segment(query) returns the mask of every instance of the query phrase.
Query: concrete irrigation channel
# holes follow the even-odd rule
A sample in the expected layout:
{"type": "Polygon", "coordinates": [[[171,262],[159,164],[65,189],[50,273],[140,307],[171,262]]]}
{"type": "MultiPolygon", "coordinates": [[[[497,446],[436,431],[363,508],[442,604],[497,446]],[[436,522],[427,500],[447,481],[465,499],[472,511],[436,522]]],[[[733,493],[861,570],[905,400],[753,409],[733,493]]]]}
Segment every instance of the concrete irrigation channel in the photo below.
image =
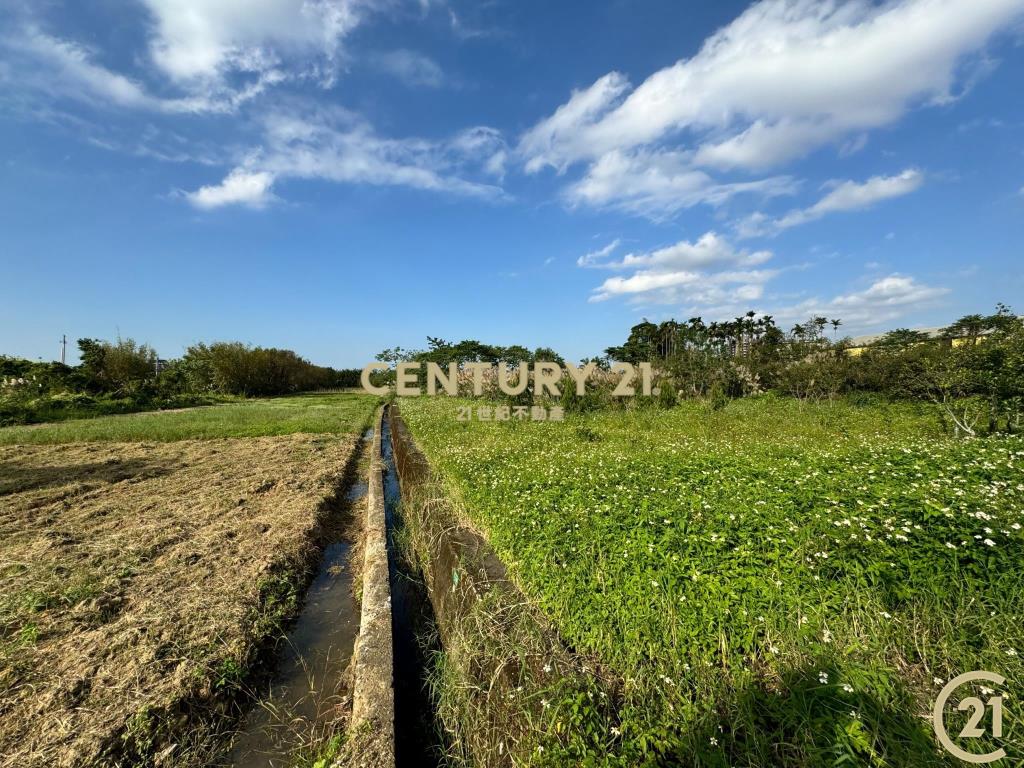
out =
{"type": "Polygon", "coordinates": [[[509,695],[529,682],[530,674],[523,666],[533,660],[538,670],[550,660],[567,656],[556,635],[540,624],[486,540],[452,514],[452,508],[436,495],[430,467],[392,404],[379,413],[374,435],[366,522],[361,633],[356,643],[353,705],[347,765],[371,768],[439,765],[447,752],[475,764],[490,766],[512,765],[514,744],[530,726],[524,711],[512,712],[507,705],[509,695]],[[438,703],[427,689],[439,653],[470,694],[448,709],[445,723],[435,709],[438,703]]]}
{"type": "Polygon", "coordinates": [[[329,545],[272,686],[269,699],[253,712],[236,742],[231,763],[235,768],[290,766],[292,758],[268,721],[272,716],[294,716],[308,732],[333,733],[347,718],[347,740],[331,768],[402,768],[440,765],[446,753],[478,765],[511,766],[521,745],[532,744],[535,714],[508,704],[552,662],[566,672],[579,665],[507,577],[505,567],[482,536],[468,526],[438,492],[429,467],[393,405],[379,409],[362,445],[369,453],[366,483],[350,480],[346,498],[366,504],[351,508],[361,512],[352,536],[329,545]],[[437,711],[437,659],[442,654],[448,673],[459,678],[457,702],[448,701],[445,719],[437,711]]]}
{"type": "Polygon", "coordinates": [[[406,555],[396,538],[404,528],[401,487],[394,457],[389,408],[377,414],[370,464],[364,540],[362,619],[354,657],[353,703],[348,754],[342,764],[371,768],[439,765],[442,752],[440,735],[427,687],[427,671],[432,653],[439,649],[435,639],[433,611],[422,576],[406,555]]]}
{"type": "Polygon", "coordinates": [[[329,744],[332,736],[347,732],[347,741],[331,768],[398,768],[439,765],[443,750],[426,682],[431,655],[438,649],[433,613],[424,580],[396,540],[404,526],[401,515],[401,488],[395,466],[387,408],[381,408],[364,436],[355,464],[365,468],[365,480],[348,471],[342,483],[341,506],[332,513],[343,528],[325,543],[322,559],[306,595],[302,611],[267,673],[267,683],[234,739],[225,763],[236,768],[286,768],[293,765],[299,750],[315,754],[329,744]]]}

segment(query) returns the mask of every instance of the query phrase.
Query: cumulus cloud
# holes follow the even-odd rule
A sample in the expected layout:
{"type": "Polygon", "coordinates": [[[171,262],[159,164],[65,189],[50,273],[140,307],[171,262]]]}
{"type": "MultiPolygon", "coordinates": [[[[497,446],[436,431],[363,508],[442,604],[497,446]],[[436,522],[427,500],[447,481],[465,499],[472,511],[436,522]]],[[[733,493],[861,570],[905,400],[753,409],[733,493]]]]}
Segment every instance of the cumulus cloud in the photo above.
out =
{"type": "Polygon", "coordinates": [[[582,202],[606,204],[615,193],[588,194],[592,176],[605,177],[631,159],[637,163],[630,176],[662,175],[667,150],[674,159],[678,181],[686,190],[705,180],[695,174],[703,171],[763,172],[825,147],[853,138],[846,151],[862,146],[869,130],[893,123],[912,108],[951,101],[984,70],[967,66],[994,35],[1024,14],[1024,0],[915,0],[824,2],[813,0],[761,0],[708,38],[697,54],[658,71],[633,88],[623,75],[612,71],[585,88],[573,92],[569,100],[522,135],[517,148],[528,173],[551,167],[562,173],[578,161],[591,164],[581,188],[569,192],[582,202]]]}
{"type": "Polygon", "coordinates": [[[799,267],[767,267],[774,254],[766,250],[752,251],[738,248],[726,238],[714,232],[707,232],[695,241],[684,240],[650,251],[628,253],[620,258],[613,258],[621,243],[617,240],[578,259],[580,267],[601,268],[620,273],[606,278],[592,292],[589,301],[598,302],[619,298],[633,304],[656,305],[676,305],[678,311],[688,314],[703,314],[716,319],[731,317],[751,309],[772,315],[782,322],[798,322],[812,316],[840,317],[848,328],[884,325],[935,303],[948,293],[948,289],[923,283],[913,277],[896,273],[874,279],[866,289],[839,294],[829,299],[812,298],[793,304],[779,306],[779,299],[766,292],[769,285],[785,271],[799,267]]]}
{"type": "Polygon", "coordinates": [[[849,133],[891,123],[915,103],[944,101],[953,97],[958,62],[983,46],[991,35],[1024,12],[1022,0],[907,0],[878,4],[863,2],[818,2],[814,0],[762,0],[706,40],[699,54],[654,73],[624,98],[629,85],[619,73],[607,74],[586,90],[575,92],[567,103],[524,135],[521,147],[531,169],[599,156],[607,151],[649,144],[678,129],[726,129],[731,135],[701,143],[697,159],[700,164],[748,167],[775,165],[849,133]]]}
{"type": "Polygon", "coordinates": [[[603,261],[618,247],[618,241],[578,259],[578,265],[624,271],[632,274],[607,278],[593,292],[590,301],[596,302],[623,295],[635,302],[669,303],[684,302],[707,304],[741,300],[754,300],[762,295],[764,284],[777,274],[776,270],[752,269],[772,259],[769,251],[752,252],[737,249],[724,238],[709,231],[695,242],[682,241],[650,252],[630,253],[616,261],[603,261]]]}
{"type": "Polygon", "coordinates": [[[590,302],[600,302],[616,296],[628,296],[635,302],[644,302],[658,304],[674,304],[681,303],[693,306],[715,306],[756,300],[763,296],[763,285],[777,275],[777,270],[724,271],[707,274],[697,271],[682,270],[665,272],[655,271],[640,271],[628,277],[609,277],[590,298],[590,302]]]}
{"type": "Polygon", "coordinates": [[[874,281],[866,290],[844,293],[829,300],[809,299],[798,304],[778,309],[773,314],[782,320],[801,320],[811,316],[824,316],[841,318],[847,326],[881,326],[896,320],[914,310],[934,304],[937,300],[949,293],[948,288],[926,285],[910,276],[895,273],[874,281]]]}
{"type": "Polygon", "coordinates": [[[368,0],[177,0],[142,0],[152,16],[151,57],[160,69],[176,82],[193,83],[219,79],[233,72],[243,73],[264,72],[286,64],[288,59],[298,60],[300,67],[329,77],[340,51],[341,42],[360,22],[373,4],[368,0]]]}
{"type": "Polygon", "coordinates": [[[204,210],[208,210],[228,205],[239,205],[255,208],[262,208],[273,199],[271,188],[275,177],[267,172],[250,172],[239,168],[232,171],[220,184],[204,186],[193,192],[185,194],[187,199],[193,206],[204,210]]]}
{"type": "Polygon", "coordinates": [[[647,253],[630,253],[612,266],[620,268],[679,269],[705,269],[710,267],[726,265],[747,267],[761,264],[769,260],[773,254],[764,250],[751,253],[744,250],[737,250],[724,238],[713,232],[708,232],[695,242],[681,241],[669,246],[647,253]]]}
{"type": "Polygon", "coordinates": [[[918,169],[909,169],[892,176],[875,176],[862,183],[848,180],[832,184],[831,190],[809,208],[793,210],[776,220],[757,213],[740,223],[738,230],[740,235],[746,237],[774,234],[789,228],[822,218],[830,213],[860,210],[868,208],[881,201],[907,195],[917,190],[924,183],[924,176],[918,169]]]}

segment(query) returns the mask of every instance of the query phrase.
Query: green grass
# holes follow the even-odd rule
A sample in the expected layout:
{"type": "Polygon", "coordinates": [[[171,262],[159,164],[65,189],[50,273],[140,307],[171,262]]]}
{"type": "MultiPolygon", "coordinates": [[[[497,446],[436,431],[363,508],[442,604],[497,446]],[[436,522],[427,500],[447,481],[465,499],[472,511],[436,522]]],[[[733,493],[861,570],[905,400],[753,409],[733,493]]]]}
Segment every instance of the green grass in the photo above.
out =
{"type": "Polygon", "coordinates": [[[0,444],[50,444],[103,441],[173,441],[187,439],[266,436],[299,433],[349,433],[364,427],[374,398],[360,393],[343,393],[262,399],[173,411],[162,411],[100,417],[37,425],[0,428],[0,444]]]}
{"type": "MultiPolygon", "coordinates": [[[[960,673],[983,668],[1006,675],[1011,702],[1024,700],[1024,438],[1014,437],[958,442],[942,435],[933,411],[921,405],[807,404],[767,397],[733,403],[719,412],[691,402],[674,409],[569,415],[563,423],[457,422],[452,399],[422,398],[400,401],[401,411],[453,497],[486,533],[522,587],[553,621],[567,644],[608,664],[619,680],[617,713],[595,737],[564,728],[580,718],[580,702],[560,698],[555,680],[548,695],[548,733],[561,734],[546,744],[542,762],[562,764],[741,766],[945,766],[925,716],[942,683],[960,673]]],[[[1013,714],[1002,743],[1013,756],[1024,756],[1024,728],[1013,714]]],[[[959,733],[956,715],[946,719],[959,733]]]]}
{"type": "Polygon", "coordinates": [[[239,401],[243,399],[237,396],[210,394],[181,394],[165,396],[133,396],[94,395],[82,393],[58,392],[31,397],[0,393],[0,426],[24,425],[93,418],[101,416],[202,406],[239,401]]]}

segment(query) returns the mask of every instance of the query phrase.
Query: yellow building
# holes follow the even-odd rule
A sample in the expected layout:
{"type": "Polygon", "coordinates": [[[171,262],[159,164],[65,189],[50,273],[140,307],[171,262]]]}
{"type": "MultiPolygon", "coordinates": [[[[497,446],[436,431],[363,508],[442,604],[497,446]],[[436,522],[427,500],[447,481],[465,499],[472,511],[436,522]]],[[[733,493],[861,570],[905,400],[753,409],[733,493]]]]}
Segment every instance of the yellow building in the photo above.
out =
{"type": "MultiPolygon", "coordinates": [[[[969,337],[952,337],[943,333],[944,328],[938,327],[910,329],[926,335],[928,341],[938,340],[944,342],[949,346],[955,347],[982,341],[992,330],[983,330],[973,339],[969,337]]],[[[878,334],[864,335],[851,338],[846,349],[849,355],[858,356],[871,346],[884,338],[885,334],[878,334]]]]}

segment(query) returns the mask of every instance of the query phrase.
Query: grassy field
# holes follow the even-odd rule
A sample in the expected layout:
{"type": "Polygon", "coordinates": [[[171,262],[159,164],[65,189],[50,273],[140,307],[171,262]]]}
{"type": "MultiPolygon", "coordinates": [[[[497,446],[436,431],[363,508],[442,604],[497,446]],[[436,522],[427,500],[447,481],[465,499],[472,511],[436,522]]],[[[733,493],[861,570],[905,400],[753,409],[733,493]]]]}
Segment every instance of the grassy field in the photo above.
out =
{"type": "Polygon", "coordinates": [[[25,444],[49,444],[88,441],[165,441],[235,437],[247,437],[304,433],[344,433],[354,431],[365,422],[368,404],[375,400],[361,393],[309,395],[253,400],[172,411],[159,411],[81,419],[46,424],[0,428],[0,445],[25,444]]]}
{"type": "MultiPolygon", "coordinates": [[[[550,737],[537,761],[558,764],[682,764],[704,766],[929,766],[946,764],[926,719],[940,685],[961,672],[984,668],[1007,676],[1010,702],[1024,698],[1024,474],[1024,438],[955,441],[942,435],[931,411],[919,405],[806,404],[766,397],[733,403],[718,412],[691,402],[674,409],[567,416],[565,423],[457,422],[454,400],[425,397],[400,401],[403,415],[455,501],[492,542],[527,595],[537,601],[570,646],[613,669],[617,715],[585,733],[572,724],[589,721],[586,700],[559,698],[556,667],[538,712],[550,737]]],[[[1012,756],[1024,755],[1024,725],[1010,712],[1003,742],[1012,756]]]]}
{"type": "Polygon", "coordinates": [[[2,767],[142,764],[183,766],[202,765],[219,743],[209,729],[242,686],[262,646],[280,634],[281,623],[298,609],[307,572],[315,562],[320,529],[357,442],[357,432],[368,424],[376,401],[368,397],[335,395],[267,401],[4,430],[0,452],[0,763],[2,767]],[[265,435],[258,437],[192,440],[225,435],[265,435]],[[11,444],[18,439],[63,445],[11,444]]]}

